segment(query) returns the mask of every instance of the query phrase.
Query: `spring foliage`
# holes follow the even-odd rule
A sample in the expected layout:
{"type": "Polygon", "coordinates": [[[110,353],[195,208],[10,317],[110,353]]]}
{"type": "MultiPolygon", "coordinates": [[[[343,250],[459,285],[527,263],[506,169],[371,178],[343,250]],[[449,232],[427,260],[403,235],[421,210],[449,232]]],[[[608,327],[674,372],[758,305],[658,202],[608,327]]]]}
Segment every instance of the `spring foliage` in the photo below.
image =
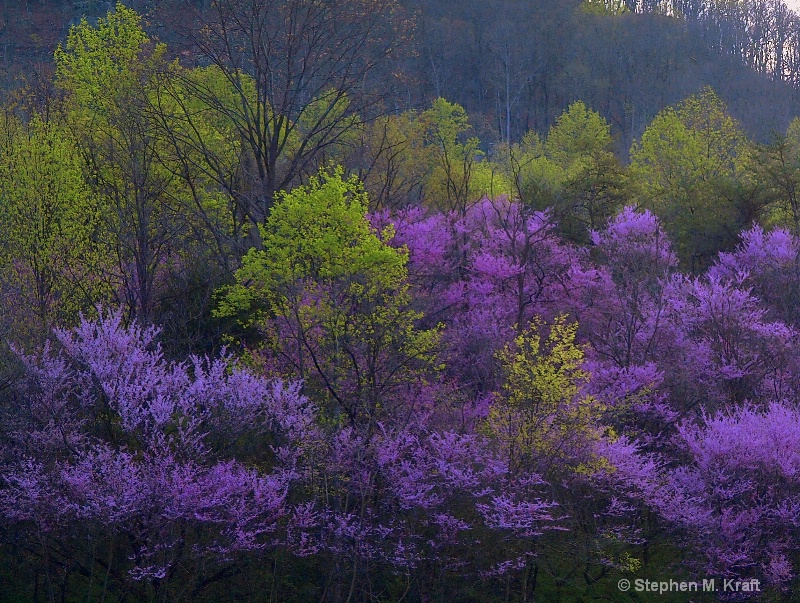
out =
{"type": "MultiPolygon", "coordinates": [[[[632,148],[629,168],[613,154],[616,131],[585,103],[576,101],[544,132],[511,141],[511,55],[507,55],[502,144],[480,142],[464,108],[440,97],[425,109],[374,116],[375,100],[360,89],[374,62],[395,51],[391,0],[238,2],[219,0],[199,37],[211,64],[187,68],[144,32],[142,18],[122,5],[95,24],[77,23],[56,55],[56,99],[9,106],[0,123],[0,335],[13,344],[0,362],[0,599],[67,601],[482,601],[620,600],[618,579],[709,576],[760,579],[764,600],[789,601],[799,578],[800,306],[796,122],[776,144],[758,149],[746,139],[718,96],[708,88],[659,113],[632,148]]],[[[620,2],[583,2],[593,22],[612,25],[627,18],[620,2]]],[[[501,31],[494,29],[490,46],[497,55],[501,31]]]]}

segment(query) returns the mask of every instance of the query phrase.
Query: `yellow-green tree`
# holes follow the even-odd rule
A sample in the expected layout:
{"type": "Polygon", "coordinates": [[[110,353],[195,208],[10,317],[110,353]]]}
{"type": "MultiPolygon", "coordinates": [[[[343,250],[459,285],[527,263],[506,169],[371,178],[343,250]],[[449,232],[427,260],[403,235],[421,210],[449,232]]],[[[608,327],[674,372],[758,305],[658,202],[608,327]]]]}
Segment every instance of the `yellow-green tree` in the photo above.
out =
{"type": "Polygon", "coordinates": [[[104,18],[98,19],[96,27],[90,25],[85,18],[77,25],[70,29],[65,47],[59,46],[55,53],[57,80],[64,87],[68,89],[76,104],[98,118],[112,119],[119,110],[118,94],[131,94],[141,86],[142,82],[138,77],[147,66],[148,54],[156,59],[163,56],[166,49],[164,45],[156,46],[147,54],[144,47],[151,42],[141,26],[141,18],[133,10],[126,7],[121,3],[117,3],[115,8],[104,18]]]}
{"type": "Polygon", "coordinates": [[[734,244],[740,228],[754,219],[761,208],[749,172],[752,162],[752,147],[736,120],[728,114],[726,106],[709,87],[675,107],[663,110],[645,131],[640,142],[631,148],[631,175],[634,189],[643,205],[655,211],[663,221],[673,239],[684,263],[693,270],[701,269],[718,251],[734,244]]]}
{"type": "Polygon", "coordinates": [[[178,287],[202,272],[199,284],[216,278],[209,264],[217,260],[216,274],[232,270],[233,250],[241,239],[243,219],[231,204],[230,192],[243,168],[240,161],[240,142],[233,125],[195,94],[197,87],[227,92],[227,102],[234,103],[239,98],[228,89],[229,83],[215,67],[186,72],[175,62],[166,61],[166,47],[149,39],[136,12],[119,3],[93,26],[85,20],[70,30],[65,46],[56,51],[56,82],[67,94],[68,120],[84,159],[87,179],[102,205],[103,228],[99,232],[99,242],[113,259],[113,268],[103,275],[133,316],[142,322],[152,321],[162,304],[170,304],[170,315],[185,310],[175,304],[176,292],[166,287],[178,287]]]}
{"type": "Polygon", "coordinates": [[[279,195],[265,225],[260,228],[264,248],[252,248],[243,259],[242,267],[236,272],[236,284],[225,290],[217,313],[222,316],[237,316],[244,327],[254,327],[264,339],[267,353],[283,369],[303,379],[327,403],[333,417],[347,420],[354,425],[371,425],[405,398],[398,391],[420,384],[434,368],[438,330],[420,330],[415,326],[422,315],[410,309],[410,299],[407,281],[407,250],[390,247],[387,242],[393,235],[391,229],[378,234],[366,219],[367,198],[360,183],[355,178],[343,179],[340,170],[311,178],[310,183],[279,195]]]}
{"type": "Polygon", "coordinates": [[[426,181],[425,196],[428,202],[437,207],[463,213],[468,205],[484,196],[494,197],[513,193],[512,185],[495,166],[485,160],[478,137],[469,135],[472,129],[465,110],[458,104],[439,98],[420,117],[424,130],[426,155],[430,166],[430,172],[426,181]]]}
{"type": "Polygon", "coordinates": [[[760,147],[756,163],[756,176],[764,187],[767,197],[771,203],[765,220],[771,225],[789,226],[797,237],[800,233],[800,118],[795,118],[789,125],[784,136],[777,136],[770,144],[760,147]]]}
{"type": "Polygon", "coordinates": [[[588,242],[588,233],[603,226],[622,204],[624,183],[622,169],[613,151],[613,141],[609,123],[596,112],[590,109],[581,101],[574,103],[558,118],[548,134],[545,146],[547,157],[562,170],[562,192],[553,208],[561,230],[568,238],[583,242],[588,242]]]}
{"type": "Polygon", "coordinates": [[[458,104],[439,98],[434,101],[430,108],[420,113],[410,111],[381,118],[363,130],[361,153],[356,159],[361,167],[359,173],[371,195],[373,207],[398,207],[403,205],[424,203],[441,210],[463,213],[468,205],[485,196],[493,198],[503,195],[512,196],[515,191],[507,170],[501,165],[487,159],[469,121],[466,111],[458,104]]]}
{"type": "Polygon", "coordinates": [[[597,113],[587,108],[583,102],[578,101],[572,104],[556,121],[543,142],[535,132],[528,132],[521,141],[496,152],[495,162],[507,180],[513,184],[514,194],[527,205],[540,210],[549,208],[563,235],[571,240],[587,242],[590,230],[600,228],[622,203],[625,195],[624,173],[613,152],[613,141],[609,124],[597,113]]]}
{"type": "Polygon", "coordinates": [[[569,324],[563,315],[553,320],[545,339],[541,333],[546,326],[536,320],[511,343],[497,354],[506,374],[505,382],[500,393],[491,407],[487,422],[488,431],[503,448],[512,468],[533,467],[545,471],[566,467],[576,470],[587,470],[601,461],[591,453],[592,445],[606,432],[601,423],[604,407],[598,400],[581,392],[590,375],[583,367],[584,351],[575,342],[577,323],[569,324]]]}
{"type": "Polygon", "coordinates": [[[559,200],[562,193],[565,174],[561,166],[546,155],[544,143],[535,131],[529,131],[519,143],[498,147],[494,155],[494,161],[498,169],[511,184],[513,195],[529,206],[539,209],[544,209],[553,205],[559,200]]]}
{"type": "Polygon", "coordinates": [[[94,242],[100,223],[99,208],[84,179],[83,163],[74,141],[62,125],[33,117],[26,125],[8,116],[4,121],[4,143],[0,156],[0,268],[6,287],[11,289],[14,301],[9,307],[19,332],[46,334],[54,322],[70,322],[80,310],[102,301],[106,292],[97,277],[102,261],[94,242]]]}
{"type": "Polygon", "coordinates": [[[159,162],[174,179],[170,192],[182,215],[189,220],[193,237],[204,242],[211,258],[228,274],[246,250],[246,236],[249,231],[249,219],[238,210],[234,196],[247,194],[242,175],[250,168],[236,124],[210,104],[203,91],[213,90],[215,102],[233,106],[239,100],[224,74],[215,66],[185,69],[174,63],[168,66],[167,77],[162,77],[147,97],[146,113],[154,125],[154,131],[159,140],[159,162]]]}
{"type": "Polygon", "coordinates": [[[93,27],[85,20],[70,29],[65,48],[59,47],[55,54],[57,84],[69,94],[69,119],[88,169],[88,176],[94,192],[103,202],[103,244],[115,256],[116,270],[107,276],[138,319],[145,323],[151,319],[156,279],[169,253],[169,246],[179,230],[173,219],[177,215],[170,206],[171,189],[175,178],[159,162],[159,140],[154,123],[147,115],[148,96],[158,84],[158,72],[164,65],[165,46],[151,44],[141,26],[141,19],[134,11],[119,4],[93,27]]]}

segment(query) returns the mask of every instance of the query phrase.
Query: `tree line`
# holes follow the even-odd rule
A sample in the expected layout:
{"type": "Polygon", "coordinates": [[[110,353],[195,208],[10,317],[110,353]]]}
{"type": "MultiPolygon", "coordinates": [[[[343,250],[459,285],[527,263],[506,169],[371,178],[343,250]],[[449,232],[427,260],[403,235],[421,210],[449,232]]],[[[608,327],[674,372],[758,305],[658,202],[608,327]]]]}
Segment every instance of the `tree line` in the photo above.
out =
{"type": "Polygon", "coordinates": [[[5,331],[47,334],[51,326],[98,304],[123,305],[140,323],[163,322],[186,352],[210,343],[201,333],[212,332],[213,289],[230,279],[248,248],[263,246],[261,231],[277,193],[305,183],[322,166],[340,165],[363,181],[371,210],[396,210],[410,205],[463,213],[477,199],[504,195],[549,213],[566,239],[581,244],[627,203],[652,210],[664,221],[684,268],[697,273],[738,243],[738,233],[756,221],[797,230],[800,218],[795,191],[800,172],[796,122],[766,145],[753,142],[713,89],[706,88],[659,112],[629,149],[627,166],[617,157],[612,125],[581,100],[568,106],[543,137],[531,129],[517,142],[485,143],[464,107],[439,97],[423,111],[386,112],[381,65],[390,62],[408,33],[406,16],[389,0],[367,3],[354,0],[355,6],[290,4],[285,8],[255,2],[256,12],[239,13],[239,3],[218,4],[196,41],[208,64],[190,67],[170,58],[167,46],[148,37],[137,13],[120,5],[95,25],[83,21],[55,53],[55,74],[49,90],[24,86],[6,103],[2,123],[4,146],[0,172],[3,229],[4,290],[22,301],[5,318],[5,331]]]}
{"type": "MultiPolygon", "coordinates": [[[[724,98],[750,135],[764,143],[773,131],[783,132],[798,109],[797,84],[797,16],[781,1],[611,2],[572,0],[557,3],[534,0],[496,0],[462,3],[403,0],[397,4],[409,26],[392,59],[373,70],[373,78],[379,76],[387,110],[423,110],[439,96],[463,106],[473,116],[483,142],[518,142],[531,128],[543,136],[569,104],[580,98],[611,123],[621,158],[658,112],[709,84],[724,98]]],[[[83,15],[93,22],[104,15],[112,3],[98,1],[34,0],[22,3],[6,0],[0,4],[0,88],[13,91],[22,79],[44,88],[51,79],[53,51],[83,15]]],[[[196,66],[209,60],[198,47],[196,34],[215,12],[215,2],[190,0],[131,0],[130,6],[146,16],[150,35],[166,43],[171,58],[180,57],[184,65],[196,66]]]]}

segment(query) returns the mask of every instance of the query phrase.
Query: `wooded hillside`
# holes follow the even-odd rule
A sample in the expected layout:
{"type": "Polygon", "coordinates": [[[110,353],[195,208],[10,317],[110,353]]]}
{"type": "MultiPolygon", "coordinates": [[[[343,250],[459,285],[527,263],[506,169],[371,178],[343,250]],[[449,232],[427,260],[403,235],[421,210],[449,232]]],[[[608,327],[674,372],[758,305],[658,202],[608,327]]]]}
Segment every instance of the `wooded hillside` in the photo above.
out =
{"type": "MultiPolygon", "coordinates": [[[[434,98],[443,97],[463,105],[472,118],[484,143],[519,140],[529,129],[544,134],[561,112],[577,99],[586,103],[612,124],[618,154],[624,160],[625,152],[658,112],[706,86],[714,88],[751,136],[764,143],[773,131],[783,132],[800,109],[800,19],[780,0],[643,0],[588,0],[498,0],[455,2],[448,0],[403,0],[406,16],[416,24],[395,60],[382,67],[391,81],[383,87],[388,110],[424,109],[434,98]]],[[[1,0],[0,5],[0,46],[3,89],[11,90],[38,71],[49,75],[55,46],[65,39],[68,29],[84,16],[91,20],[103,16],[113,3],[94,0],[1,0]]],[[[199,59],[188,32],[211,7],[209,0],[131,0],[127,5],[144,15],[148,34],[167,43],[171,53],[190,65],[199,59]]]]}
{"type": "Polygon", "coordinates": [[[796,115],[796,18],[776,2],[675,3],[567,2],[401,2],[397,0],[178,0],[136,4],[5,2],[2,33],[6,85],[0,113],[0,602],[300,603],[489,603],[666,601],[795,601],[800,583],[800,122],[796,115]]]}

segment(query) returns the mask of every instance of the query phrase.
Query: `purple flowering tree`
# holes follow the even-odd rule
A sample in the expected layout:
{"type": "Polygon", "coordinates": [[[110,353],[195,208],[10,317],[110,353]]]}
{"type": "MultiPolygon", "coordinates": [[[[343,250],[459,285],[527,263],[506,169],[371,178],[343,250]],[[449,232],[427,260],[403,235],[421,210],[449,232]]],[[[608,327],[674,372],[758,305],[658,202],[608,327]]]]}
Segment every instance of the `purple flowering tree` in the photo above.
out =
{"type": "Polygon", "coordinates": [[[193,358],[180,364],[166,362],[155,342],[155,329],[123,326],[121,312],[104,314],[96,323],[84,319],[75,330],[57,332],[57,340],[38,354],[22,356],[27,373],[15,396],[18,409],[2,451],[0,503],[3,518],[25,535],[31,553],[40,557],[48,571],[63,576],[68,569],[93,578],[119,596],[168,598],[176,580],[200,591],[222,566],[244,552],[258,554],[290,543],[287,531],[294,513],[287,499],[292,484],[298,479],[297,462],[303,448],[298,445],[313,428],[314,409],[294,385],[262,380],[235,366],[229,356],[216,359],[193,358]]]}

